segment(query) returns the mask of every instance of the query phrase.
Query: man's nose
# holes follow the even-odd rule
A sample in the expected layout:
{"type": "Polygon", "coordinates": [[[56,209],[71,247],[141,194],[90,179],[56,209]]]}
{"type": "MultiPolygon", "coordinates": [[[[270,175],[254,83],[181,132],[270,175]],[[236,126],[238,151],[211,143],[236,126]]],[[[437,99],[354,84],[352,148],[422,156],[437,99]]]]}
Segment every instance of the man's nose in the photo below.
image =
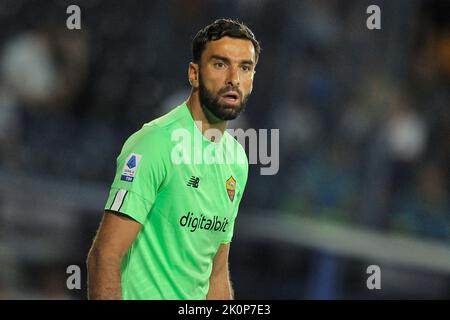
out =
{"type": "Polygon", "coordinates": [[[227,82],[227,85],[230,85],[234,87],[239,87],[240,83],[240,78],[239,71],[237,67],[230,67],[229,70],[227,82]]]}

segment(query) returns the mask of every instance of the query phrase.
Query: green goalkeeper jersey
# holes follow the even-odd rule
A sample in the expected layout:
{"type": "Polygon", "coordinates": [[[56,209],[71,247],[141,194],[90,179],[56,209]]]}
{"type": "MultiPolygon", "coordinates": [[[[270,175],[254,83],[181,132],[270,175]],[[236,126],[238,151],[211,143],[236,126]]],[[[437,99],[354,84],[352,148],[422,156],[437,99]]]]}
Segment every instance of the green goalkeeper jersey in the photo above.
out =
{"type": "Polygon", "coordinates": [[[119,212],[133,218],[143,226],[128,251],[121,264],[121,283],[123,299],[205,299],[208,292],[213,259],[220,245],[228,243],[232,240],[234,224],[247,180],[248,170],[248,161],[245,151],[235,138],[225,131],[221,139],[215,142],[206,139],[193,119],[187,105],[183,103],[165,115],[146,124],[126,141],[117,160],[116,174],[104,209],[119,212]]]}

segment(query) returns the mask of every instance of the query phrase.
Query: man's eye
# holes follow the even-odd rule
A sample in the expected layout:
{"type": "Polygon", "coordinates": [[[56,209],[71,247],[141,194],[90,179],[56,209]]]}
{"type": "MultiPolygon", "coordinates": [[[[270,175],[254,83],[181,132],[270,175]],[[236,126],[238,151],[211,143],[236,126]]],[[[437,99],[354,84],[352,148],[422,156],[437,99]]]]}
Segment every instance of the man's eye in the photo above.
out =
{"type": "Polygon", "coordinates": [[[248,71],[252,70],[251,69],[250,66],[244,65],[243,67],[242,65],[242,70],[247,72],[248,71]]]}
{"type": "Polygon", "coordinates": [[[213,65],[218,68],[223,68],[225,66],[224,63],[220,62],[218,62],[213,65]]]}

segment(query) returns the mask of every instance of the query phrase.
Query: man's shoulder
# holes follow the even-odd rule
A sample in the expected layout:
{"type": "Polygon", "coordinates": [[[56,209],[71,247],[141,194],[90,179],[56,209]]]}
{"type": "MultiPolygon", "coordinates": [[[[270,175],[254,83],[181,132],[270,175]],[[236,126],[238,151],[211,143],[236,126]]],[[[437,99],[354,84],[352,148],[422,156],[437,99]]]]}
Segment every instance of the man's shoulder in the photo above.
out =
{"type": "Polygon", "coordinates": [[[232,148],[236,150],[237,150],[238,156],[245,157],[247,164],[248,162],[248,161],[245,149],[239,141],[231,134],[226,130],[224,134],[227,140],[227,148],[232,148]]]}
{"type": "Polygon", "coordinates": [[[248,169],[249,163],[247,155],[245,149],[237,139],[232,135],[229,132],[225,131],[225,135],[227,140],[226,145],[229,153],[230,151],[233,156],[233,164],[241,170],[245,176],[248,174],[248,169]]]}
{"type": "Polygon", "coordinates": [[[167,148],[170,148],[172,144],[171,132],[177,127],[181,126],[185,115],[182,109],[183,105],[181,105],[176,107],[164,115],[144,124],[141,128],[129,136],[124,145],[123,150],[137,150],[144,153],[157,151],[160,153],[167,148]]]}
{"type": "Polygon", "coordinates": [[[179,127],[179,126],[183,125],[184,121],[186,121],[187,113],[187,108],[184,102],[183,104],[177,106],[165,114],[143,125],[143,129],[147,127],[152,128],[150,131],[155,131],[159,130],[168,132],[175,127],[179,127]]]}

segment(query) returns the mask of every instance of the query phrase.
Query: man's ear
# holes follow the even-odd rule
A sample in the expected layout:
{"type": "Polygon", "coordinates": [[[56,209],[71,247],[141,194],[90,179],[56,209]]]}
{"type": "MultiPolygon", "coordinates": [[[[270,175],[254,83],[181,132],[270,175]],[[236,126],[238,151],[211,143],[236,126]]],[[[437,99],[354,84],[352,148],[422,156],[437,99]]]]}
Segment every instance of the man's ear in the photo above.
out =
{"type": "Polygon", "coordinates": [[[197,63],[191,62],[189,64],[188,76],[189,82],[193,88],[197,88],[199,85],[199,66],[197,63]]]}

